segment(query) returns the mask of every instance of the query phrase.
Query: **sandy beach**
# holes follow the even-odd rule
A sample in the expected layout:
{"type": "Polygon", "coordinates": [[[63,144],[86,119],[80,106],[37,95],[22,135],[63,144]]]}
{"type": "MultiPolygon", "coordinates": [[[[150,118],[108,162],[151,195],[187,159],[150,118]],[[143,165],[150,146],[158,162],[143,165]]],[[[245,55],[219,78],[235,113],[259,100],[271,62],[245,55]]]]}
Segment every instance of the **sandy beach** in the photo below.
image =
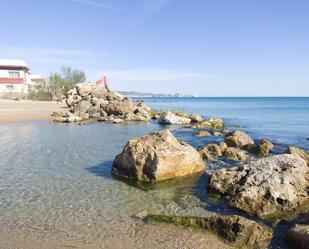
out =
{"type": "Polygon", "coordinates": [[[50,102],[44,101],[38,101],[24,100],[18,101],[12,100],[0,99],[0,123],[11,123],[23,121],[40,120],[51,120],[51,115],[53,111],[58,110],[65,107],[65,104],[51,101],[50,102]]]}

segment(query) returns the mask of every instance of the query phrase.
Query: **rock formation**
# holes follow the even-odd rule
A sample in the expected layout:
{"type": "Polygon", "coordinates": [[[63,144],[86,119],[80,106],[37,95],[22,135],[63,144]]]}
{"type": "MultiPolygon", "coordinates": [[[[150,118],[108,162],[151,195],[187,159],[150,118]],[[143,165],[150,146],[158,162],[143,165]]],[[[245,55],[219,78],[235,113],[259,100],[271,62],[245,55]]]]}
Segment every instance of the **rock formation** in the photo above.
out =
{"type": "Polygon", "coordinates": [[[158,132],[154,132],[146,136],[130,139],[121,153],[114,159],[112,170],[114,175],[145,181],[158,181],[203,171],[205,168],[203,161],[199,153],[192,147],[184,142],[180,142],[167,130],[158,132]]]}
{"type": "Polygon", "coordinates": [[[78,122],[93,119],[100,121],[109,121],[115,123],[122,123],[126,121],[139,121],[148,122],[152,117],[153,113],[150,108],[140,103],[135,105],[132,100],[115,92],[107,90],[93,85],[78,84],[71,90],[67,92],[66,99],[66,103],[69,109],[64,113],[54,113],[54,122],[78,122]]]}
{"type": "Polygon", "coordinates": [[[229,205],[250,213],[263,217],[270,217],[275,214],[287,212],[296,212],[304,206],[308,204],[309,198],[309,168],[304,160],[297,156],[286,154],[281,155],[271,156],[253,161],[241,166],[216,170],[211,177],[208,189],[213,193],[221,195],[229,205]]]}

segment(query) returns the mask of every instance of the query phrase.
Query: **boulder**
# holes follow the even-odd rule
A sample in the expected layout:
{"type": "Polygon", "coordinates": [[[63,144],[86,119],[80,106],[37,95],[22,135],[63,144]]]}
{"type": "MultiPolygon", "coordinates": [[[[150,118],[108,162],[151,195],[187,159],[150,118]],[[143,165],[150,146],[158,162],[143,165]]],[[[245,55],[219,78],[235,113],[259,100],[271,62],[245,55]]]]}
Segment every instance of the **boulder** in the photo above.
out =
{"type": "Polygon", "coordinates": [[[203,121],[203,119],[201,115],[197,114],[194,114],[189,117],[190,118],[192,123],[199,123],[203,121]]]}
{"type": "Polygon", "coordinates": [[[309,200],[308,192],[309,184],[309,168],[306,163],[302,158],[293,155],[283,154],[259,159],[237,167],[227,168],[216,170],[212,175],[208,186],[208,190],[223,197],[230,206],[235,207],[242,210],[265,218],[269,218],[282,213],[292,212],[295,214],[303,207],[307,205],[309,200]]]}
{"type": "Polygon", "coordinates": [[[224,156],[231,159],[241,161],[243,161],[247,159],[247,155],[242,151],[238,149],[231,147],[227,147],[229,148],[226,148],[224,152],[224,156]]]}
{"type": "Polygon", "coordinates": [[[92,106],[90,102],[86,100],[83,100],[79,102],[74,109],[74,113],[76,113],[76,115],[80,116],[82,114],[87,112],[91,107],[92,106]]]}
{"type": "Polygon", "coordinates": [[[125,115],[132,111],[133,111],[133,105],[132,101],[128,100],[124,100],[126,101],[111,101],[106,105],[102,106],[102,104],[101,103],[101,108],[109,115],[125,115]]]}
{"type": "Polygon", "coordinates": [[[209,133],[211,132],[206,131],[200,131],[196,133],[195,136],[200,137],[204,137],[212,135],[209,133]]]}
{"type": "Polygon", "coordinates": [[[186,118],[178,116],[171,112],[166,112],[161,115],[158,121],[159,124],[170,125],[183,125],[192,123],[190,118],[186,118]]]}
{"type": "Polygon", "coordinates": [[[250,144],[246,145],[242,147],[244,149],[251,153],[252,153],[258,156],[268,156],[271,150],[273,149],[274,145],[269,141],[265,139],[262,139],[259,144],[260,145],[250,144]]]}
{"type": "Polygon", "coordinates": [[[288,147],[287,151],[286,152],[286,153],[295,155],[300,157],[304,159],[307,163],[309,166],[309,151],[304,150],[296,147],[288,147]]]}
{"type": "Polygon", "coordinates": [[[204,121],[204,122],[193,125],[192,128],[205,129],[210,129],[208,128],[217,129],[223,129],[224,127],[224,123],[222,119],[218,118],[211,118],[204,121]]]}
{"type": "Polygon", "coordinates": [[[163,131],[150,133],[149,135],[129,140],[121,153],[117,155],[113,162],[112,171],[114,175],[145,181],[158,181],[199,172],[203,171],[205,168],[203,161],[199,153],[191,146],[183,142],[179,142],[167,129],[163,131]]]}
{"type": "Polygon", "coordinates": [[[296,224],[295,226],[288,231],[285,235],[285,240],[287,241],[289,248],[294,249],[309,249],[309,225],[307,224],[296,224]]]}
{"type": "Polygon", "coordinates": [[[218,156],[222,156],[222,151],[219,145],[215,144],[208,144],[203,147],[198,149],[199,153],[201,154],[202,158],[207,160],[210,161],[214,160],[214,158],[218,156]]]}
{"type": "Polygon", "coordinates": [[[237,130],[228,134],[226,138],[225,139],[225,143],[226,143],[228,147],[235,147],[242,148],[242,147],[250,144],[254,144],[254,142],[252,138],[246,133],[242,131],[237,130]]]}
{"type": "Polygon", "coordinates": [[[161,222],[170,223],[182,226],[189,227],[204,229],[212,232],[219,236],[227,242],[230,242],[232,246],[236,248],[249,249],[266,249],[269,245],[272,238],[272,229],[264,225],[261,225],[256,222],[237,215],[215,215],[207,218],[201,217],[179,216],[150,215],[147,215],[145,219],[149,222],[161,222]]]}

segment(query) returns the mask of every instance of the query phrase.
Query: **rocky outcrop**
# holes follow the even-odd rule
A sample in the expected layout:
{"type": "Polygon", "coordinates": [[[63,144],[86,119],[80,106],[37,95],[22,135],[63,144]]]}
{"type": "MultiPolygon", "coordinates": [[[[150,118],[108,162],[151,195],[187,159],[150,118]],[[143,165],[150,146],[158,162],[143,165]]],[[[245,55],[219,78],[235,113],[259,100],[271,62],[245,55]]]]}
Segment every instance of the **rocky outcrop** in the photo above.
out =
{"type": "Polygon", "coordinates": [[[227,135],[225,139],[225,143],[226,143],[228,147],[236,147],[241,148],[247,145],[254,144],[254,142],[252,138],[246,133],[242,131],[237,130],[227,134],[227,135]]]}
{"type": "Polygon", "coordinates": [[[201,115],[197,114],[194,114],[190,116],[191,122],[194,123],[199,123],[203,121],[203,119],[201,115]]]}
{"type": "Polygon", "coordinates": [[[105,121],[117,123],[128,121],[139,121],[148,122],[152,117],[152,112],[150,108],[140,103],[135,105],[132,100],[115,92],[107,90],[104,88],[98,87],[94,85],[78,84],[71,90],[67,92],[66,103],[69,109],[68,112],[54,118],[54,121],[59,122],[77,122],[92,119],[96,119],[100,121],[105,121]]]}
{"type": "Polygon", "coordinates": [[[270,217],[276,214],[293,211],[295,214],[304,206],[308,204],[309,198],[308,194],[309,184],[309,168],[306,163],[302,158],[293,155],[283,154],[259,159],[238,167],[226,168],[215,171],[211,177],[208,187],[208,190],[223,197],[229,205],[250,213],[263,217],[270,217]]]}
{"type": "Polygon", "coordinates": [[[191,146],[183,142],[179,142],[168,130],[158,132],[154,132],[146,136],[130,139],[121,153],[117,155],[113,162],[112,171],[114,175],[145,181],[158,181],[203,171],[205,168],[203,161],[199,153],[191,146]]]}
{"type": "Polygon", "coordinates": [[[191,119],[189,118],[177,116],[177,115],[171,112],[164,112],[160,117],[158,121],[159,124],[168,125],[184,125],[189,124],[191,123],[191,119]]]}
{"type": "Polygon", "coordinates": [[[304,150],[296,147],[289,147],[286,152],[286,153],[295,155],[300,157],[304,159],[307,163],[309,166],[309,151],[304,150]]]}
{"type": "Polygon", "coordinates": [[[224,127],[224,123],[222,119],[218,118],[210,118],[203,122],[193,125],[192,128],[203,129],[211,129],[209,128],[216,129],[223,129],[224,127]]]}
{"type": "Polygon", "coordinates": [[[207,218],[199,217],[173,216],[153,215],[149,215],[145,217],[147,221],[157,222],[161,222],[170,223],[187,227],[194,227],[211,231],[212,232],[219,236],[227,242],[231,242],[229,243],[236,248],[249,249],[260,249],[267,248],[272,238],[272,232],[271,228],[261,225],[254,221],[235,215],[215,215],[207,218]]]}

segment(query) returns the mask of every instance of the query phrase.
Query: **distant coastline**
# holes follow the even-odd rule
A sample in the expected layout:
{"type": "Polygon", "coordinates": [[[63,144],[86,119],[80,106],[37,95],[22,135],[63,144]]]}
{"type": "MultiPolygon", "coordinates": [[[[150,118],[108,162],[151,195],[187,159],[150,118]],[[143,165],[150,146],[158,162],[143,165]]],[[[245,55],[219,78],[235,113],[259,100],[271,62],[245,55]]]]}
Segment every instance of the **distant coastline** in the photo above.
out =
{"type": "Polygon", "coordinates": [[[169,98],[173,97],[177,98],[190,97],[199,97],[197,96],[185,94],[181,94],[177,93],[171,94],[153,93],[148,93],[133,91],[116,91],[119,93],[126,96],[131,97],[165,97],[169,98]]]}

